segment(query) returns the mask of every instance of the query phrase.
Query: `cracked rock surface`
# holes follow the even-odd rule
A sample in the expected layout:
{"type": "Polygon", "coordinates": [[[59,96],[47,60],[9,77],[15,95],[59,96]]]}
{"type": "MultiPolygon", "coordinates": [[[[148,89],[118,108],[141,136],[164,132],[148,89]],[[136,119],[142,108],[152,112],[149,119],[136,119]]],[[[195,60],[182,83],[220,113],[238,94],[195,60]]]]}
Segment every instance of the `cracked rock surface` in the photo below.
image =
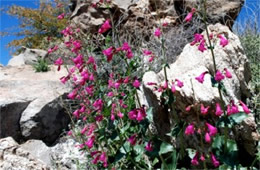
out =
{"type": "Polygon", "coordinates": [[[24,65],[22,66],[14,66],[0,67],[0,118],[1,122],[0,127],[0,138],[11,136],[18,142],[22,140],[33,139],[40,139],[49,144],[53,143],[58,137],[64,128],[66,128],[69,122],[69,118],[60,103],[60,98],[65,96],[70,90],[70,87],[64,85],[59,81],[60,77],[66,75],[66,70],[62,69],[59,73],[53,65],[49,72],[35,73],[33,67],[28,65],[24,65]]]}

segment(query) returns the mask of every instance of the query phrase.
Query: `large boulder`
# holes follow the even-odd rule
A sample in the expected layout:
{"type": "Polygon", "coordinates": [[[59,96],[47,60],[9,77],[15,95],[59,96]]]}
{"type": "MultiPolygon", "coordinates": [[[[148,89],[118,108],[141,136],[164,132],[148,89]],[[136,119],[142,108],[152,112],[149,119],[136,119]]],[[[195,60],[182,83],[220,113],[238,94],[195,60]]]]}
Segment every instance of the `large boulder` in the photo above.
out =
{"type": "Polygon", "coordinates": [[[36,169],[47,170],[51,169],[56,170],[54,169],[69,170],[77,170],[78,168],[87,169],[88,162],[85,154],[80,151],[76,146],[80,144],[76,142],[76,141],[67,137],[63,137],[59,139],[58,143],[55,145],[50,147],[48,146],[40,140],[30,140],[20,145],[14,141],[11,137],[0,139],[0,169],[7,170],[32,170],[36,169]]]}
{"type": "Polygon", "coordinates": [[[64,67],[59,73],[56,67],[50,66],[51,70],[48,72],[40,73],[36,73],[31,65],[25,65],[18,67],[0,67],[0,118],[1,122],[0,127],[0,138],[10,136],[12,136],[15,140],[20,141],[30,139],[41,139],[48,144],[53,143],[58,137],[62,131],[62,130],[66,128],[70,120],[68,114],[62,104],[62,98],[66,98],[66,94],[72,89],[68,86],[65,86],[59,81],[60,77],[66,75],[66,70],[64,67]]]}
{"type": "MultiPolygon", "coordinates": [[[[31,153],[24,149],[19,146],[19,144],[14,141],[11,137],[7,137],[7,138],[0,139],[0,169],[3,170],[50,170],[50,167],[46,164],[40,160],[34,157],[31,153]]],[[[37,145],[33,147],[37,148],[37,145]]]]}
{"type": "MultiPolygon", "coordinates": [[[[212,57],[210,50],[204,51],[203,53],[199,51],[197,45],[193,46],[187,44],[175,62],[171,64],[166,70],[168,78],[169,85],[177,79],[178,79],[184,82],[184,86],[181,88],[175,87],[178,89],[175,93],[176,100],[174,104],[176,110],[181,119],[182,119],[188,123],[196,122],[197,118],[197,111],[200,110],[200,103],[204,104],[204,106],[210,106],[210,113],[207,119],[211,121],[216,121],[216,116],[214,116],[215,103],[220,101],[220,97],[217,88],[212,86],[211,76],[214,72],[214,67],[212,57]],[[206,71],[210,73],[205,75],[205,80],[203,84],[200,83],[194,78],[206,71]],[[186,106],[191,106],[191,111],[186,111],[186,106]]],[[[248,85],[250,78],[250,71],[247,57],[245,55],[238,37],[229,30],[229,28],[220,24],[216,24],[208,27],[210,33],[215,35],[222,34],[228,38],[229,44],[225,47],[220,46],[218,38],[216,38],[214,50],[215,51],[216,65],[217,69],[224,70],[224,68],[228,68],[232,74],[232,79],[224,79],[223,83],[226,88],[226,92],[223,96],[225,103],[228,104],[232,99],[237,105],[239,100],[242,100],[250,96],[248,85]]],[[[142,93],[140,92],[141,103],[149,107],[153,107],[154,121],[158,134],[163,136],[170,131],[171,125],[171,116],[168,112],[168,108],[161,99],[162,95],[162,92],[155,91],[153,86],[148,85],[149,82],[153,82],[159,85],[163,85],[165,82],[164,70],[161,70],[158,74],[152,71],[144,73],[143,80],[143,84],[142,93]]],[[[255,151],[255,142],[259,140],[259,135],[254,127],[256,127],[254,117],[250,115],[248,118],[244,120],[243,127],[238,128],[240,132],[248,131],[250,133],[239,133],[240,139],[245,140],[247,144],[246,151],[251,154],[255,151]]],[[[186,142],[191,142],[191,145],[195,146],[196,142],[191,140],[186,142]]],[[[203,33],[204,37],[206,37],[204,31],[203,33]]]]}
{"type": "Polygon", "coordinates": [[[27,65],[31,65],[36,64],[38,59],[44,59],[47,55],[47,51],[39,49],[32,49],[24,47],[21,47],[22,52],[18,55],[11,58],[8,63],[8,66],[16,66],[27,65]]]}

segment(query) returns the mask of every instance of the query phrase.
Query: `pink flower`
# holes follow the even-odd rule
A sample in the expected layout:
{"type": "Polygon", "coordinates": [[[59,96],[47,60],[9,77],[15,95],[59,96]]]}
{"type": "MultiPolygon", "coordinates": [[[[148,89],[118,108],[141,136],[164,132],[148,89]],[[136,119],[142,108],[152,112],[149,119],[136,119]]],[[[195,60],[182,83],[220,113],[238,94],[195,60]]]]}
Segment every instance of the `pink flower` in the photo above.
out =
{"type": "Polygon", "coordinates": [[[137,113],[136,120],[139,122],[143,120],[143,118],[144,120],[146,116],[147,116],[144,109],[142,108],[138,109],[137,108],[137,113]]]}
{"type": "Polygon", "coordinates": [[[143,54],[146,56],[148,56],[152,54],[152,52],[148,50],[143,50],[143,54]]]}
{"type": "Polygon", "coordinates": [[[128,43],[127,42],[123,43],[123,46],[121,48],[121,50],[126,51],[131,50],[131,49],[128,43]]]}
{"type": "Polygon", "coordinates": [[[172,93],[175,93],[176,91],[176,89],[174,84],[172,84],[171,89],[172,93]]]}
{"type": "Polygon", "coordinates": [[[206,115],[207,114],[210,107],[211,106],[205,107],[204,106],[202,103],[200,108],[201,112],[202,115],[206,115]]]}
{"type": "Polygon", "coordinates": [[[92,137],[88,139],[89,140],[85,142],[85,145],[89,147],[87,148],[91,149],[93,146],[95,138],[94,134],[92,137]]]}
{"type": "Polygon", "coordinates": [[[135,134],[131,136],[128,140],[128,141],[131,145],[135,145],[136,144],[136,140],[137,134],[135,134]]]}
{"type": "Polygon", "coordinates": [[[215,75],[215,80],[219,82],[225,78],[223,74],[222,74],[218,69],[215,75]]]}
{"type": "Polygon", "coordinates": [[[103,53],[106,57],[107,55],[107,60],[109,63],[112,59],[113,55],[114,47],[111,47],[105,50],[103,50],[103,53]]]}
{"type": "Polygon", "coordinates": [[[228,78],[232,78],[232,75],[227,68],[224,68],[226,78],[227,77],[228,78]]]}
{"type": "Polygon", "coordinates": [[[103,103],[102,99],[98,99],[93,103],[93,107],[97,108],[95,109],[98,110],[102,110],[103,104],[103,103]]]}
{"type": "Polygon", "coordinates": [[[80,114],[79,110],[78,109],[74,111],[73,114],[77,119],[79,118],[80,114]]]}
{"type": "Polygon", "coordinates": [[[133,85],[135,88],[139,88],[141,84],[140,83],[137,79],[135,81],[134,79],[133,85]]]}
{"type": "Polygon", "coordinates": [[[197,33],[195,34],[194,35],[194,41],[189,44],[192,46],[204,39],[203,36],[203,35],[197,33]]]}
{"type": "Polygon", "coordinates": [[[191,124],[187,126],[185,130],[185,135],[190,135],[194,134],[195,131],[194,126],[195,125],[191,124]]]}
{"type": "Polygon", "coordinates": [[[234,102],[232,99],[231,104],[232,105],[228,105],[227,108],[227,114],[228,116],[234,114],[238,113],[239,111],[238,107],[234,102]]]}
{"type": "Polygon", "coordinates": [[[107,157],[105,152],[104,152],[100,155],[99,159],[102,163],[103,161],[103,166],[106,167],[107,167],[107,157]]]}
{"type": "Polygon", "coordinates": [[[191,164],[195,166],[199,165],[198,158],[199,153],[197,151],[196,153],[192,160],[191,159],[191,164]]]}
{"type": "Polygon", "coordinates": [[[70,99],[75,99],[75,98],[77,94],[77,90],[76,89],[74,90],[70,93],[69,93],[67,97],[70,99]]]}
{"type": "Polygon", "coordinates": [[[193,17],[194,12],[196,12],[196,9],[194,8],[191,9],[193,10],[189,13],[188,14],[185,18],[185,22],[188,22],[192,20],[192,15],[193,17]]]}
{"type": "Polygon", "coordinates": [[[161,34],[160,28],[157,28],[154,33],[154,37],[155,36],[159,38],[161,34]]]}
{"type": "Polygon", "coordinates": [[[61,14],[56,18],[60,20],[64,19],[65,14],[63,13],[61,14]]]}
{"type": "Polygon", "coordinates": [[[250,111],[246,105],[241,101],[238,102],[241,104],[243,109],[245,113],[249,114],[250,112],[250,111]]]}
{"type": "Polygon", "coordinates": [[[87,126],[86,126],[81,130],[80,134],[81,132],[82,135],[86,133],[87,129],[87,126]]]}
{"type": "Polygon", "coordinates": [[[116,82],[114,85],[115,89],[119,89],[120,85],[121,85],[120,82],[116,82]]]}
{"type": "Polygon", "coordinates": [[[123,118],[124,117],[123,113],[119,111],[117,114],[117,115],[119,118],[123,118]]]}
{"type": "Polygon", "coordinates": [[[217,128],[208,123],[206,123],[207,129],[208,127],[209,135],[211,136],[215,136],[217,132],[217,128]]]}
{"type": "Polygon", "coordinates": [[[201,153],[200,159],[201,161],[205,161],[205,156],[202,154],[201,153]]]}
{"type": "Polygon", "coordinates": [[[137,114],[136,110],[131,110],[133,111],[128,112],[128,116],[130,120],[135,120],[137,116],[137,114]]]}
{"type": "Polygon", "coordinates": [[[81,48],[81,42],[78,40],[73,41],[72,43],[74,47],[74,49],[73,47],[71,51],[77,53],[81,48]]]}
{"type": "Polygon", "coordinates": [[[150,140],[145,147],[145,149],[149,152],[153,151],[152,142],[150,140]]]}
{"type": "Polygon", "coordinates": [[[147,85],[152,86],[153,85],[157,85],[157,83],[153,82],[148,82],[147,85]]]}
{"type": "Polygon", "coordinates": [[[134,56],[131,50],[130,48],[129,51],[128,49],[126,55],[128,59],[134,58],[132,57],[134,56]]]}
{"type": "Polygon", "coordinates": [[[203,52],[208,49],[205,47],[205,40],[202,40],[199,45],[198,48],[199,51],[203,52]]]}
{"type": "Polygon", "coordinates": [[[224,113],[223,112],[219,103],[216,103],[216,110],[215,114],[218,116],[220,116],[224,113]]]}
{"type": "Polygon", "coordinates": [[[217,167],[218,167],[220,163],[219,162],[216,158],[212,152],[211,155],[211,160],[214,166],[217,167]]]}
{"type": "Polygon", "coordinates": [[[106,20],[98,31],[99,34],[101,34],[109,30],[111,27],[109,20],[106,20]]]}
{"type": "Polygon", "coordinates": [[[191,110],[191,106],[188,106],[184,109],[188,112],[191,110]]]}
{"type": "Polygon", "coordinates": [[[148,62],[152,62],[153,61],[155,56],[153,54],[150,58],[149,56],[148,62]]]}
{"type": "Polygon", "coordinates": [[[93,56],[89,56],[87,63],[88,64],[95,64],[95,60],[93,56]]]}
{"type": "Polygon", "coordinates": [[[206,132],[205,136],[205,140],[208,144],[209,143],[211,142],[211,138],[208,132],[206,132]]]}
{"type": "Polygon", "coordinates": [[[106,95],[109,97],[113,97],[114,96],[113,92],[110,92],[106,95]]]}
{"type": "Polygon", "coordinates": [[[218,35],[218,38],[220,38],[220,44],[223,48],[224,47],[228,44],[228,40],[222,35],[218,35]]]}
{"type": "Polygon", "coordinates": [[[63,63],[63,61],[61,57],[57,59],[54,63],[54,64],[58,66],[58,69],[56,70],[60,71],[61,66],[63,63]]]}
{"type": "Polygon", "coordinates": [[[165,21],[162,25],[163,27],[167,27],[168,26],[168,22],[165,21]]]}
{"type": "Polygon", "coordinates": [[[177,85],[180,89],[181,88],[184,86],[183,82],[177,79],[175,79],[177,81],[177,85]]]}
{"type": "Polygon", "coordinates": [[[197,77],[194,78],[201,83],[205,82],[204,81],[204,78],[205,74],[209,73],[206,71],[204,72],[200,75],[197,77]]]}

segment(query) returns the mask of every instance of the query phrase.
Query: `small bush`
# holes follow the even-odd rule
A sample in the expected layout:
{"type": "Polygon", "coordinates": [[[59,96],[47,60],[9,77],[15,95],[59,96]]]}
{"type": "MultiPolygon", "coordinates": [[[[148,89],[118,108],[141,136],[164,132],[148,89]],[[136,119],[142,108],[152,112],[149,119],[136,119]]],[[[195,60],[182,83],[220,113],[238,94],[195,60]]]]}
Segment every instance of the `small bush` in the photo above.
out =
{"type": "Polygon", "coordinates": [[[35,72],[46,72],[50,70],[50,69],[47,62],[45,61],[47,60],[42,59],[38,59],[37,64],[34,65],[35,72]]]}

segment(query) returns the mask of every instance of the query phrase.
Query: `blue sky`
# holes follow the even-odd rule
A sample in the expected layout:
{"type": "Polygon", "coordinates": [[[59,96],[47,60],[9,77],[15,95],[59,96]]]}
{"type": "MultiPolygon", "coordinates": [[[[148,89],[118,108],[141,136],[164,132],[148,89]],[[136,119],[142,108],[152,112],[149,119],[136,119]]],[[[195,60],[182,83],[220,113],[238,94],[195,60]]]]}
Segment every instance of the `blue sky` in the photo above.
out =
{"type": "MultiPolygon", "coordinates": [[[[240,13],[238,17],[234,26],[235,27],[238,25],[239,28],[244,28],[244,24],[251,20],[257,15],[258,17],[258,25],[260,22],[260,0],[246,0],[245,4],[240,13]]],[[[6,48],[7,44],[11,41],[18,38],[19,40],[19,37],[11,36],[7,36],[5,37],[0,37],[1,41],[0,42],[0,52],[1,50],[0,59],[0,63],[4,65],[6,65],[7,64],[9,59],[11,58],[10,49],[6,48]]],[[[16,18],[9,16],[2,12],[1,11],[0,18],[0,24],[1,28],[0,31],[9,31],[13,32],[17,30],[18,26],[18,21],[16,18]]],[[[5,7],[13,4],[21,6],[33,8],[37,8],[40,0],[0,0],[0,8],[4,8],[5,7]]]]}

